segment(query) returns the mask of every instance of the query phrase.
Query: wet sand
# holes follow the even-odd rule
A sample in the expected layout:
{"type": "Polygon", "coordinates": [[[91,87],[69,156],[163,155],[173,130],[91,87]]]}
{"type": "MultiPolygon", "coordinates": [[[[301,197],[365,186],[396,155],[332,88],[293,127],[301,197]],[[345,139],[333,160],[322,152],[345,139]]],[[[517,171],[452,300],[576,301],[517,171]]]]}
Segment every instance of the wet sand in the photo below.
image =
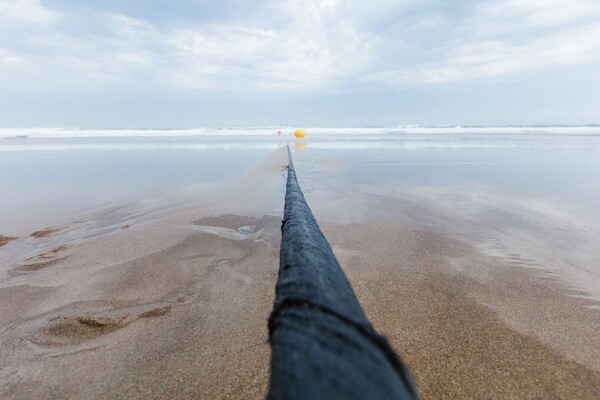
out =
{"type": "Polygon", "coordinates": [[[4,246],[5,245],[11,241],[17,239],[14,237],[12,237],[0,235],[0,247],[4,246]]]}
{"type": "Polygon", "coordinates": [[[437,233],[417,230],[409,231],[382,225],[365,227],[353,226],[325,228],[368,315],[377,329],[387,336],[409,366],[417,382],[421,396],[425,399],[449,398],[597,398],[600,394],[600,374],[597,363],[600,341],[595,332],[598,327],[597,312],[585,308],[590,302],[569,298],[564,289],[532,272],[514,270],[509,266],[486,262],[479,254],[469,251],[467,246],[437,233]],[[506,297],[523,309],[516,314],[526,313],[540,324],[536,308],[552,309],[554,326],[560,325],[569,332],[554,331],[563,341],[592,353],[582,357],[571,357],[545,344],[534,334],[527,335],[516,330],[496,312],[481,301],[502,302],[506,297]],[[477,265],[481,272],[486,271],[488,278],[483,284],[456,269],[447,268],[457,259],[466,269],[477,265]]]}
{"type": "MultiPolygon", "coordinates": [[[[63,259],[42,269],[19,268],[21,282],[3,286],[0,290],[2,321],[1,398],[100,398],[105,397],[150,398],[260,398],[265,391],[268,374],[269,349],[266,340],[266,323],[270,310],[277,271],[279,219],[272,217],[223,216],[193,221],[189,230],[197,230],[175,244],[140,257],[114,265],[78,266],[77,248],[68,260],[63,259]],[[232,226],[254,225],[257,233],[239,234],[232,226]],[[208,233],[212,228],[219,228],[218,234],[208,233]]],[[[116,244],[119,239],[117,235],[102,246],[116,244]]]]}
{"type": "Polygon", "coordinates": [[[286,164],[285,152],[276,152],[250,168],[235,180],[194,186],[176,196],[156,201],[137,201],[109,206],[47,227],[39,226],[7,243],[0,254],[0,262],[3,266],[0,290],[0,398],[261,398],[267,389],[269,367],[266,321],[271,310],[278,267],[280,212],[283,206],[282,167],[286,164]]]}
{"type": "MultiPolygon", "coordinates": [[[[269,359],[267,324],[277,278],[283,179],[280,167],[285,163],[280,154],[235,182],[225,183],[215,190],[225,196],[212,202],[197,202],[195,193],[156,207],[120,206],[50,227],[41,226],[6,244],[1,250],[7,271],[0,285],[0,398],[263,398],[268,385],[269,359]],[[277,212],[255,211],[268,202],[277,212]],[[250,189],[239,196],[241,182],[250,189]]],[[[329,185],[319,173],[344,174],[343,162],[321,162],[313,173],[300,161],[297,165],[306,196],[375,328],[387,336],[415,376],[422,398],[571,398],[594,399],[600,397],[600,351],[598,303],[569,289],[541,269],[515,268],[509,258],[492,257],[467,239],[443,228],[459,224],[431,206],[381,196],[374,198],[329,185]],[[413,221],[435,221],[426,226],[413,221]]],[[[486,221],[486,230],[493,232],[498,226],[486,221]]]]}

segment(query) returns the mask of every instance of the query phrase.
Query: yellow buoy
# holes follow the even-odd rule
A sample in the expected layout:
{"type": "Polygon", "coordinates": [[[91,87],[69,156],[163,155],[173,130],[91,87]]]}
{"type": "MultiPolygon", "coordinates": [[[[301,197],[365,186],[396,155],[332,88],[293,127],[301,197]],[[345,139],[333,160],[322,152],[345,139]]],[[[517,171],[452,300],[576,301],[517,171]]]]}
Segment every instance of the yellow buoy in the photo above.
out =
{"type": "Polygon", "coordinates": [[[298,138],[304,138],[306,136],[306,132],[303,130],[296,130],[294,133],[295,137],[298,138]]]}

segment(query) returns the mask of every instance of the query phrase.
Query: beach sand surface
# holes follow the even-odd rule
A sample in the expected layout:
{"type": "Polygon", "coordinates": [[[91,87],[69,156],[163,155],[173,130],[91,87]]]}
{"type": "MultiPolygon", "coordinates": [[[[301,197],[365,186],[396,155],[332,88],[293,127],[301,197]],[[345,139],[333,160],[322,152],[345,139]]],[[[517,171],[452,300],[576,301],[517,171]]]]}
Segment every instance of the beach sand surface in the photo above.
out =
{"type": "MultiPolygon", "coordinates": [[[[36,226],[35,221],[27,221],[34,231],[6,242],[2,248],[3,279],[0,285],[0,398],[49,399],[54,398],[260,398],[265,394],[269,371],[269,351],[266,323],[272,305],[277,275],[281,217],[285,178],[281,173],[287,162],[287,153],[277,150],[258,162],[240,166],[245,169],[236,179],[189,187],[177,196],[108,206],[59,222],[54,217],[52,226],[36,226]]],[[[11,231],[22,232],[22,225],[11,231]]]]}
{"type": "MultiPolygon", "coordinates": [[[[3,265],[0,288],[0,397],[8,399],[89,398],[264,398],[268,385],[270,351],[267,340],[267,321],[272,305],[277,277],[286,154],[283,147],[248,169],[236,179],[193,187],[184,193],[157,201],[117,204],[40,227],[33,222],[28,233],[7,229],[0,254],[3,265]]],[[[498,208],[476,215],[455,212],[429,194],[425,202],[422,190],[398,195],[397,187],[374,173],[357,180],[347,159],[334,152],[313,150],[308,146],[295,153],[297,170],[304,193],[375,328],[388,337],[415,377],[422,399],[480,398],[600,398],[600,306],[593,293],[578,288],[578,275],[568,282],[547,259],[551,250],[522,247],[508,239],[528,236],[553,238],[545,227],[522,216],[532,216],[518,207],[498,216],[498,208]]]]}

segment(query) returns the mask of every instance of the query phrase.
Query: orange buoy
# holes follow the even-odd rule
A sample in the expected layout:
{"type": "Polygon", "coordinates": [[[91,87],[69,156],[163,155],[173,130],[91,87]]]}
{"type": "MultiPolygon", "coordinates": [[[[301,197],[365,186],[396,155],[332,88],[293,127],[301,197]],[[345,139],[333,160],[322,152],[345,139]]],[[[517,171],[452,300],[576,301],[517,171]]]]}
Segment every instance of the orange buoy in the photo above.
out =
{"type": "Polygon", "coordinates": [[[306,136],[306,132],[303,130],[296,130],[294,133],[295,137],[298,138],[304,138],[306,136]]]}

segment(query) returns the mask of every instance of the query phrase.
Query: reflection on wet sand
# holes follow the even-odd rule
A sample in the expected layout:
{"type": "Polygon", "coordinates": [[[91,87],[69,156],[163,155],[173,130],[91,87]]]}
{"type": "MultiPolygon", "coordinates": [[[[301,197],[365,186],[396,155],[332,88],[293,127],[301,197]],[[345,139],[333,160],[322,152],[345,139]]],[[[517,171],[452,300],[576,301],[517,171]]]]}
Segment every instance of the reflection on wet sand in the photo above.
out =
{"type": "MultiPolygon", "coordinates": [[[[1,398],[127,397],[132,398],[263,398],[268,382],[269,353],[266,321],[271,309],[277,275],[286,154],[274,139],[271,148],[191,153],[179,151],[131,152],[132,161],[124,164],[113,154],[75,151],[53,167],[57,176],[69,176],[78,188],[65,189],[65,197],[82,199],[75,194],[89,178],[102,201],[81,201],[84,210],[65,202],[63,214],[51,214],[50,198],[43,212],[26,204],[19,208],[9,201],[1,206],[20,212],[3,213],[0,258],[0,351],[3,361],[0,376],[1,398]],[[116,164],[105,167],[109,171],[132,167],[127,176],[112,176],[101,168],[73,178],[84,158],[116,164]]],[[[598,257],[600,217],[594,207],[600,190],[591,178],[599,162],[581,146],[561,148],[555,139],[542,150],[530,144],[513,150],[504,138],[479,139],[451,148],[441,140],[386,147],[386,141],[342,142],[322,141],[311,132],[308,138],[292,142],[300,186],[375,327],[386,335],[413,371],[423,398],[600,398],[598,257]]]]}
{"type": "MultiPolygon", "coordinates": [[[[401,161],[405,154],[395,151],[378,152],[367,155],[360,151],[312,151],[298,156],[297,166],[306,197],[374,325],[389,337],[413,371],[423,398],[519,398],[523,397],[596,398],[600,393],[600,340],[598,336],[599,272],[594,261],[600,257],[600,235],[593,222],[599,216],[567,198],[515,188],[521,180],[536,180],[538,171],[522,166],[510,186],[489,177],[502,172],[503,167],[493,162],[478,166],[476,173],[449,165],[443,170],[416,168],[401,161]],[[335,159],[346,168],[324,168],[322,158],[335,159]],[[441,173],[444,181],[436,181],[441,173]]],[[[426,168],[426,157],[420,164],[426,168]]]]}

